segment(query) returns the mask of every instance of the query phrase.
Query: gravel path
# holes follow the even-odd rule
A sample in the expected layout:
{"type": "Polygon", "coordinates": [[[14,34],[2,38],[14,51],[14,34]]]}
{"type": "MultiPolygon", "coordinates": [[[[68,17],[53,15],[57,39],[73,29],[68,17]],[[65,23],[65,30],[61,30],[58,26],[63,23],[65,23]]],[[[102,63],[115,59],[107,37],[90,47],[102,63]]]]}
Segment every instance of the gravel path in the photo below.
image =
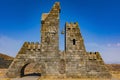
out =
{"type": "Polygon", "coordinates": [[[40,77],[38,76],[25,76],[27,77],[17,78],[11,79],[14,80],[36,80],[40,77]]]}

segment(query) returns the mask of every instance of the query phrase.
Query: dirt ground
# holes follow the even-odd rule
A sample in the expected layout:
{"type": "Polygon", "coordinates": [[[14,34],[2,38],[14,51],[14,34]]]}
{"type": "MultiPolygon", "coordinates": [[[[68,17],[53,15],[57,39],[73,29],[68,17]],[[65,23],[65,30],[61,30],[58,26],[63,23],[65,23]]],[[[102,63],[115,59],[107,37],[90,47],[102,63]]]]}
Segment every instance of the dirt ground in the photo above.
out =
{"type": "Polygon", "coordinates": [[[7,70],[8,69],[0,69],[0,80],[38,80],[39,76],[27,76],[20,78],[13,78],[11,79],[6,77],[5,74],[7,70]]]}

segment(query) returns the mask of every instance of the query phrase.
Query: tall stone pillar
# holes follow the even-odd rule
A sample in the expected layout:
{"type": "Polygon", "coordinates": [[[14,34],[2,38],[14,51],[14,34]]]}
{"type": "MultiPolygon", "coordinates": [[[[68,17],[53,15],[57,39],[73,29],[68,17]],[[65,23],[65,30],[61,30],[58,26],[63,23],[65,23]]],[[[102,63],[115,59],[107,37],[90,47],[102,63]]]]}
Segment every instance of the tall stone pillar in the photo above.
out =
{"type": "Polygon", "coordinates": [[[45,60],[46,64],[46,75],[50,75],[50,76],[59,74],[59,69],[58,71],[59,67],[58,66],[60,61],[59,48],[59,33],[58,35],[59,31],[59,19],[60,7],[60,3],[58,2],[56,2],[53,6],[49,13],[43,13],[42,16],[41,27],[42,25],[41,30],[41,50],[42,56],[43,54],[45,58],[46,56],[46,62],[45,60]]]}

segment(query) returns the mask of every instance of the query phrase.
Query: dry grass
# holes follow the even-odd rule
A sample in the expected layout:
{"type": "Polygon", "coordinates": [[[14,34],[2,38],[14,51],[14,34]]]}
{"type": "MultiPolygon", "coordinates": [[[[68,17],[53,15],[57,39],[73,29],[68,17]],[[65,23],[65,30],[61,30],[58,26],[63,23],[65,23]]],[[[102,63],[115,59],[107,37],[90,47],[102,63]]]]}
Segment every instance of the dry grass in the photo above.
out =
{"type": "Polygon", "coordinates": [[[118,79],[108,79],[98,78],[100,79],[96,78],[59,78],[55,76],[44,76],[46,77],[41,77],[37,80],[120,80],[118,79]]]}
{"type": "Polygon", "coordinates": [[[0,78],[0,80],[12,80],[9,78],[0,78]]]}
{"type": "Polygon", "coordinates": [[[7,70],[8,69],[0,69],[0,78],[5,76],[5,74],[7,70]]]}
{"type": "Polygon", "coordinates": [[[74,79],[69,78],[63,79],[53,79],[45,78],[47,79],[41,78],[37,79],[40,80],[119,80],[117,79],[97,79],[93,78],[89,79],[91,78],[87,78],[81,79],[83,78],[79,79],[80,78],[76,79],[78,78],[74,79]]]}
{"type": "Polygon", "coordinates": [[[111,71],[112,76],[115,78],[119,79],[120,80],[120,71],[111,71]]]}
{"type": "Polygon", "coordinates": [[[0,80],[10,80],[10,78],[5,78],[5,74],[7,70],[8,69],[0,69],[0,80]]]}

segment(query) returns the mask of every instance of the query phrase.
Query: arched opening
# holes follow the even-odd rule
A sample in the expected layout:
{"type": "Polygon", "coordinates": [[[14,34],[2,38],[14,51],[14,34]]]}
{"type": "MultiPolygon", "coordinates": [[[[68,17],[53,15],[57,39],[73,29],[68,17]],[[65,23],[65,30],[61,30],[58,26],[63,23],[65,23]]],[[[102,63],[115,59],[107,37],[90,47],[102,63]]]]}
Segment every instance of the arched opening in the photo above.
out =
{"type": "MultiPolygon", "coordinates": [[[[36,66],[35,63],[28,63],[24,65],[21,70],[20,75],[21,77],[28,76],[41,76],[41,72],[37,71],[37,68],[34,67],[36,66]]],[[[39,68],[39,67],[38,66],[38,68],[39,68]]]]}

